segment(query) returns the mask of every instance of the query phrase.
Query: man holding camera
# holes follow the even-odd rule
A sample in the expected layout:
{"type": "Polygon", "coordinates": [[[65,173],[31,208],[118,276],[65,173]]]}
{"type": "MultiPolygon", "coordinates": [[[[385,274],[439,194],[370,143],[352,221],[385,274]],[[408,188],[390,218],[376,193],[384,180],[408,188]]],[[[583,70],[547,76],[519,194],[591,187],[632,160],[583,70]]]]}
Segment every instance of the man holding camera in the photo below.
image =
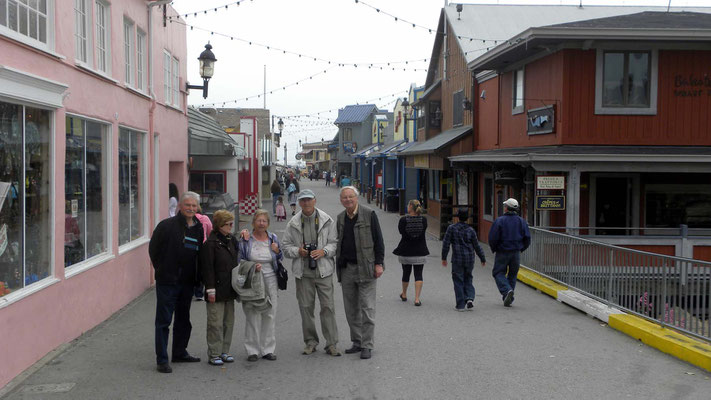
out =
{"type": "Polygon", "coordinates": [[[320,302],[320,316],[322,333],[326,341],[325,351],[331,356],[340,356],[341,352],[337,349],[338,335],[335,314],[333,281],[332,276],[335,269],[335,258],[337,243],[337,234],[335,221],[322,210],[316,208],[316,198],[312,190],[306,189],[300,192],[297,197],[301,210],[288,222],[282,243],[285,257],[293,259],[292,270],[296,284],[296,293],[302,320],[302,328],[305,345],[303,354],[308,355],[314,352],[319,342],[315,324],[315,299],[317,294],[320,302]]]}

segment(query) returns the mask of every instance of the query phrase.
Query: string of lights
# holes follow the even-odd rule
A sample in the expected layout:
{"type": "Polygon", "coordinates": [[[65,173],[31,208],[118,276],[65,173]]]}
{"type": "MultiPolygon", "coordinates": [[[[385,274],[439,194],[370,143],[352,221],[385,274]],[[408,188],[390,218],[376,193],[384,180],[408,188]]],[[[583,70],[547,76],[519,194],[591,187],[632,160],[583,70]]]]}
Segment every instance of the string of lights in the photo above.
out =
{"type": "MultiPolygon", "coordinates": [[[[357,3],[370,8],[378,13],[388,16],[392,18],[397,22],[405,23],[412,26],[414,28],[418,28],[426,30],[430,33],[435,33],[442,34],[446,36],[446,33],[444,32],[437,31],[437,29],[433,29],[401,18],[388,12],[384,11],[379,8],[359,0],[355,0],[356,5],[357,3]]],[[[495,39],[485,38],[478,38],[463,36],[456,36],[461,40],[463,38],[472,41],[476,40],[485,42],[490,41],[495,43],[503,40],[495,39]]]]}
{"type": "MultiPolygon", "coordinates": [[[[200,14],[206,14],[211,11],[217,12],[222,9],[227,10],[230,6],[234,5],[239,6],[241,2],[246,2],[246,0],[241,0],[239,1],[234,1],[230,3],[220,6],[192,12],[186,13],[181,13],[175,16],[169,16],[168,19],[178,18],[182,16],[186,18],[192,16],[196,17],[200,14]]],[[[249,0],[252,1],[254,0],[249,0]]]]}
{"type": "Polygon", "coordinates": [[[192,30],[198,30],[222,37],[228,38],[232,41],[236,40],[251,45],[264,48],[268,50],[279,52],[295,56],[305,59],[322,62],[340,67],[366,67],[370,69],[374,68],[382,70],[403,71],[422,72],[426,72],[427,68],[420,68],[396,67],[392,65],[408,64],[412,63],[419,62],[426,62],[428,59],[419,59],[385,62],[362,62],[364,63],[348,62],[350,63],[336,61],[292,51],[242,38],[193,25],[187,23],[177,19],[174,19],[170,21],[189,27],[192,30]]]}
{"type": "MultiPolygon", "coordinates": [[[[310,76],[294,82],[289,84],[283,85],[279,88],[273,89],[267,92],[268,94],[272,94],[275,92],[283,91],[290,87],[297,86],[301,83],[311,80],[315,77],[325,74],[335,67],[331,67],[310,76]]],[[[260,97],[266,93],[258,94],[242,98],[224,101],[220,101],[212,103],[205,103],[200,105],[199,107],[212,107],[221,104],[223,108],[226,104],[232,103],[236,103],[242,101],[247,101],[251,99],[258,98],[262,98],[260,97]]]]}
{"type": "MultiPolygon", "coordinates": [[[[284,119],[309,117],[316,118],[321,114],[329,113],[338,111],[340,108],[330,109],[309,114],[305,114],[285,116],[280,117],[284,119]]],[[[402,90],[397,92],[390,94],[373,98],[368,100],[360,101],[355,103],[356,105],[365,104],[376,101],[382,101],[385,97],[385,99],[401,95],[408,92],[407,90],[402,90]]]]}

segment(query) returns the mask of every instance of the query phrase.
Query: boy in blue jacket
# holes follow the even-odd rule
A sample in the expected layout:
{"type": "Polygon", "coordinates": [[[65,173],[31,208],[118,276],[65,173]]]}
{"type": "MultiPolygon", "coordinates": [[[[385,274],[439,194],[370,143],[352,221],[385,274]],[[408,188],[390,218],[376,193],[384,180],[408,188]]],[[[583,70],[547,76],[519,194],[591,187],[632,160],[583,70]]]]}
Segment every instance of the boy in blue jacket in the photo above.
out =
{"type": "Polygon", "coordinates": [[[530,244],[531,238],[527,222],[517,214],[520,205],[517,200],[510,198],[503,203],[505,214],[496,219],[489,233],[489,246],[495,254],[495,262],[492,274],[503,299],[504,306],[510,307],[514,300],[514,291],[520,264],[520,253],[527,249],[530,244]]]}
{"type": "Polygon", "coordinates": [[[458,221],[448,227],[443,240],[442,251],[442,266],[447,268],[447,257],[450,245],[452,248],[452,277],[456,301],[455,310],[460,311],[469,311],[473,310],[473,302],[475,295],[475,290],[473,284],[474,253],[478,256],[482,263],[483,267],[486,263],[485,255],[478,241],[477,235],[473,228],[466,223],[468,217],[468,213],[467,209],[459,209],[457,215],[458,221]]]}

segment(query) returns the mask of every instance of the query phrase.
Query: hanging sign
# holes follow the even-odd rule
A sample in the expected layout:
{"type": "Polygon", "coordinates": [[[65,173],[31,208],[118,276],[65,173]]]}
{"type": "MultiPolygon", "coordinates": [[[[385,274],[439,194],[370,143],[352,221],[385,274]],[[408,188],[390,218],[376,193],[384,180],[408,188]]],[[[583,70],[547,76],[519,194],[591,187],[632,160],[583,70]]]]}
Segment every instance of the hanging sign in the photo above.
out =
{"type": "Polygon", "coordinates": [[[548,211],[553,210],[565,210],[565,196],[559,195],[553,196],[536,196],[536,210],[544,210],[548,211]]]}
{"type": "Polygon", "coordinates": [[[565,189],[565,176],[536,176],[536,190],[561,190],[565,189]]]}
{"type": "Polygon", "coordinates": [[[429,168],[429,155],[425,154],[423,155],[415,155],[414,158],[414,166],[417,168],[429,168]]]}

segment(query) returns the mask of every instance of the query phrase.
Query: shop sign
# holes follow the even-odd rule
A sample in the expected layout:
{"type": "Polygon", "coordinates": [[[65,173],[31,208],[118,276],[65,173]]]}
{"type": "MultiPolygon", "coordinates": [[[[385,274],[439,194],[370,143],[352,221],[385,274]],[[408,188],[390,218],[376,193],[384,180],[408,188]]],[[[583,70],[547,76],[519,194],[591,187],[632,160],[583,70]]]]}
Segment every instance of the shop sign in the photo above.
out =
{"type": "Polygon", "coordinates": [[[515,169],[501,169],[494,172],[494,180],[496,184],[501,185],[513,185],[521,182],[521,178],[519,170],[515,169]]]}
{"type": "Polygon", "coordinates": [[[7,247],[8,240],[7,235],[7,228],[8,230],[7,224],[3,224],[1,228],[0,229],[0,255],[1,257],[4,253],[7,247]]]}
{"type": "Polygon", "coordinates": [[[565,176],[536,176],[536,190],[565,190],[565,176]]]}
{"type": "Polygon", "coordinates": [[[536,210],[565,210],[565,196],[559,195],[555,195],[553,196],[536,196],[536,210]]]}
{"type": "Polygon", "coordinates": [[[355,153],[357,150],[357,143],[355,142],[344,142],[343,145],[343,151],[346,153],[355,153]]]}
{"type": "Polygon", "coordinates": [[[414,166],[417,168],[429,168],[429,155],[425,154],[423,155],[415,155],[414,158],[414,166]]]}
{"type": "Polygon", "coordinates": [[[529,135],[544,134],[555,132],[555,109],[553,105],[539,108],[533,109],[527,111],[527,132],[529,135]]]}

